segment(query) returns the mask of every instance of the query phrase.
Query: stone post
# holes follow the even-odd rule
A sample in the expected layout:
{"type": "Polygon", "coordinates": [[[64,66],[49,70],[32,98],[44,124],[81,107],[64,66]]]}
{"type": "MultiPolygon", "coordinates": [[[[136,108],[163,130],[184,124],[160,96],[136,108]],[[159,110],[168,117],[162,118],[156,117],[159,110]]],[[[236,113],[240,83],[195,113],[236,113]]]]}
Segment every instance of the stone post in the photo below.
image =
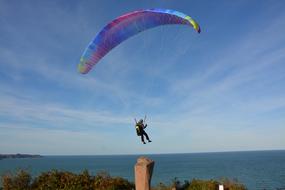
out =
{"type": "Polygon", "coordinates": [[[146,157],[139,157],[135,166],[135,184],[136,190],[150,190],[151,186],[151,179],[154,165],[154,161],[146,157]]]}

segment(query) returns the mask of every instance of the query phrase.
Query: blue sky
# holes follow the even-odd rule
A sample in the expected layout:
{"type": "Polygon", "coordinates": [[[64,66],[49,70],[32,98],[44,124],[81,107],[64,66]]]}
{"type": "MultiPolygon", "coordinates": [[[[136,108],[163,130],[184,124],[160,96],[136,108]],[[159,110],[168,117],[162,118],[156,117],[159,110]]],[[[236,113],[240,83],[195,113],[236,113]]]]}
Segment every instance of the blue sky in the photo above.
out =
{"type": "Polygon", "coordinates": [[[22,1],[0,0],[0,153],[27,153],[53,155],[173,153],[184,152],[200,152],[281,149],[285,148],[285,12],[285,4],[283,0],[269,1],[261,0],[217,1],[205,0],[201,1],[177,0],[131,0],[119,1],[115,0],[57,1],[22,1]],[[185,26],[165,26],[146,31],[129,39],[113,50],[87,75],[82,75],[77,72],[77,64],[86,46],[101,28],[114,18],[130,11],[146,8],[164,8],[178,10],[193,17],[201,26],[202,31],[200,35],[185,26]],[[133,118],[143,117],[146,113],[149,126],[147,131],[154,142],[143,146],[135,133],[133,118]]]}

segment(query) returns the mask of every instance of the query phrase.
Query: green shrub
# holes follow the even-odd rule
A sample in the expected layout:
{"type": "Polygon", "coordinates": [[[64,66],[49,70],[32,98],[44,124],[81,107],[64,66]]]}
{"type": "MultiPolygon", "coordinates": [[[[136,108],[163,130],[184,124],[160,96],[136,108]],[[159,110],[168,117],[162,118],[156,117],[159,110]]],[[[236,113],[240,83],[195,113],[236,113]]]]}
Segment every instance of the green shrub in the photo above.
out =
{"type": "Polygon", "coordinates": [[[31,182],[31,177],[27,172],[23,171],[18,172],[16,175],[7,174],[2,177],[3,186],[3,190],[96,190],[130,190],[134,189],[134,184],[129,182],[123,178],[117,177],[112,177],[106,173],[100,173],[95,176],[91,176],[87,170],[85,170],[79,174],[75,174],[70,172],[53,170],[52,171],[44,172],[32,181],[31,182]]]}
{"type": "MultiPolygon", "coordinates": [[[[54,170],[42,173],[38,176],[32,180],[31,176],[27,171],[20,170],[14,175],[9,173],[2,176],[3,189],[1,187],[0,190],[132,190],[135,189],[135,185],[127,180],[120,177],[111,177],[108,173],[104,172],[100,172],[95,176],[91,176],[87,170],[85,170],[79,174],[75,174],[70,172],[54,170]]],[[[177,190],[214,190],[218,189],[218,184],[223,184],[225,190],[246,190],[246,187],[238,182],[237,180],[230,180],[226,178],[219,180],[202,180],[194,179],[190,182],[186,180],[183,184],[175,177],[171,185],[166,185],[161,183],[151,189],[154,190],[171,190],[174,188],[177,190]]]]}
{"type": "Polygon", "coordinates": [[[235,180],[230,180],[226,178],[223,179],[222,180],[221,178],[220,183],[224,185],[224,189],[227,190],[246,190],[246,187],[242,184],[237,181],[239,180],[233,179],[235,180]]]}
{"type": "Polygon", "coordinates": [[[120,177],[117,177],[113,178],[109,176],[110,175],[104,172],[101,172],[95,176],[93,185],[93,189],[100,190],[130,190],[134,189],[134,184],[120,177]]]}
{"type": "Polygon", "coordinates": [[[23,170],[19,170],[16,174],[17,175],[13,175],[9,173],[3,176],[2,177],[3,190],[29,190],[30,188],[31,178],[30,174],[23,170]]]}
{"type": "Polygon", "coordinates": [[[189,185],[190,186],[186,189],[189,190],[216,190],[219,184],[217,181],[211,180],[201,180],[193,179],[189,185]]]}
{"type": "Polygon", "coordinates": [[[216,180],[202,180],[194,179],[190,182],[186,180],[182,184],[176,177],[172,182],[172,184],[168,186],[162,183],[161,183],[153,188],[153,190],[170,190],[174,189],[179,190],[217,190],[219,185],[219,184],[223,184],[225,190],[246,190],[246,187],[243,185],[237,182],[237,180],[230,180],[226,178],[218,181],[216,180]]]}

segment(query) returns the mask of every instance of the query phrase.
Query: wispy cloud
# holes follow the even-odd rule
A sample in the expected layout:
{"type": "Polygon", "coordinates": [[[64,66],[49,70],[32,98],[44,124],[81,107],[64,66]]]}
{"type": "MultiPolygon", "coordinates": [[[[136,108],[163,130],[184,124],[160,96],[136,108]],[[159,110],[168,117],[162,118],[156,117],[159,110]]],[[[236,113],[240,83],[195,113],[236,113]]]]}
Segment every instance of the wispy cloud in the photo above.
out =
{"type": "Polygon", "coordinates": [[[1,140],[0,149],[2,153],[20,153],[43,154],[43,155],[50,154],[57,155],[68,154],[66,155],[82,154],[86,155],[87,154],[91,155],[98,154],[107,154],[111,151],[109,146],[105,146],[104,144],[108,144],[108,141],[114,137],[110,134],[102,132],[92,133],[88,132],[64,130],[46,128],[46,129],[34,127],[30,125],[21,124],[17,123],[0,123],[0,136],[1,140]]]}
{"type": "Polygon", "coordinates": [[[283,107],[283,98],[282,94],[278,94],[270,95],[266,92],[269,87],[270,83],[278,83],[281,85],[282,78],[284,81],[284,74],[278,71],[282,66],[284,58],[284,48],[279,45],[280,41],[285,41],[284,36],[279,29],[284,19],[284,14],[280,17],[275,19],[273,23],[258,26],[265,29],[256,34],[256,28],[233,45],[227,50],[221,50],[222,54],[215,60],[208,60],[212,64],[208,64],[204,71],[193,77],[185,78],[174,80],[171,85],[172,93],[183,98],[181,102],[181,107],[185,109],[192,110],[190,113],[194,113],[198,111],[204,114],[211,114],[213,106],[225,106],[226,100],[236,106],[256,105],[257,107],[243,111],[252,112],[260,112],[273,110],[276,104],[276,108],[283,107]],[[271,102],[271,106],[263,106],[264,109],[259,109],[264,102],[271,102]],[[260,93],[252,91],[250,88],[259,89],[260,93]],[[243,92],[248,92],[247,97],[242,97],[243,92]],[[273,76],[271,70],[279,74],[273,76]],[[270,36],[265,39],[264,36],[270,36]],[[259,96],[254,98],[251,96],[259,96]],[[273,32],[276,35],[272,36],[273,32]],[[205,110],[202,112],[198,110],[205,110]]]}
{"type": "Polygon", "coordinates": [[[73,130],[83,129],[87,127],[87,126],[92,127],[96,126],[97,128],[101,126],[124,125],[130,124],[130,118],[127,116],[115,114],[106,111],[86,110],[80,110],[68,107],[64,105],[49,103],[35,102],[31,97],[19,96],[20,95],[14,96],[12,94],[6,95],[2,94],[0,102],[0,116],[14,120],[18,122],[29,123],[36,123],[41,124],[44,126],[39,125],[36,127],[40,128],[48,126],[53,128],[73,130]]]}
{"type": "MultiPolygon", "coordinates": [[[[283,131],[285,107],[284,70],[285,51],[284,46],[284,12],[275,13],[278,6],[262,7],[263,13],[258,13],[264,16],[262,22],[257,15],[246,17],[240,30],[232,30],[231,26],[242,23],[235,16],[246,10],[247,3],[242,3],[235,7],[234,14],[230,9],[222,13],[234,21],[222,18],[213,24],[212,18],[220,15],[220,9],[200,17],[205,29],[200,35],[193,32],[191,28],[167,26],[144,32],[123,43],[112,51],[87,75],[77,74],[76,67],[80,56],[86,45],[106,22],[126,11],[125,7],[117,8],[107,13],[102,7],[110,7],[104,3],[95,2],[92,7],[88,2],[71,4],[62,2],[54,2],[36,3],[31,6],[25,3],[16,5],[7,1],[0,1],[0,49],[0,135],[0,150],[10,151],[5,146],[10,147],[12,152],[20,149],[30,152],[43,148],[55,153],[65,150],[63,146],[53,150],[49,145],[62,142],[66,145],[70,143],[79,149],[90,144],[101,147],[94,150],[103,153],[121,151],[128,153],[140,151],[145,152],[184,152],[190,150],[198,151],[251,149],[264,147],[273,148],[285,146],[280,136],[283,131]],[[137,140],[133,128],[133,118],[148,113],[149,131],[155,139],[152,148],[146,149],[135,144],[130,147],[128,139],[137,140]],[[212,139],[217,143],[209,144],[205,139],[212,139]],[[182,140],[169,143],[168,138],[182,140]],[[272,144],[267,146],[262,139],[266,139],[272,144]],[[54,142],[42,134],[53,136],[54,142]],[[19,139],[19,144],[8,139],[19,139]],[[12,11],[15,5],[18,9],[17,13],[12,11]],[[37,141],[40,145],[33,145],[32,141],[37,141]],[[74,139],[81,142],[76,145],[74,139]],[[231,143],[223,144],[224,140],[231,143]],[[117,141],[121,142],[119,149],[117,141]],[[256,135],[256,128],[260,132],[256,135]],[[22,138],[20,134],[25,134],[22,138]]],[[[87,148],[81,153],[92,153],[91,148],[87,148]]],[[[176,3],[183,10],[187,7],[176,3]]],[[[66,154],[72,153],[71,148],[66,154]]]]}

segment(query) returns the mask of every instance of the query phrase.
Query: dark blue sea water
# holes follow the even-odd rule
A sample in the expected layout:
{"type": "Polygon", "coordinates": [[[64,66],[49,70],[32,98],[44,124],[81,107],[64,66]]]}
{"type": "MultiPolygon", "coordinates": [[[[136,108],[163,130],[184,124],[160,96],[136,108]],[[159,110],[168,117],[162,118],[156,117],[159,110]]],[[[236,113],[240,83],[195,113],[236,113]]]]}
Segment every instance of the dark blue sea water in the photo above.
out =
{"type": "MultiPolygon", "coordinates": [[[[285,189],[285,151],[251,151],[247,152],[235,152],[213,153],[170,154],[152,155],[146,155],[155,161],[155,166],[152,181],[153,185],[163,182],[169,184],[176,176],[180,181],[189,180],[194,178],[205,179],[219,179],[223,177],[227,177],[232,179],[236,179],[246,185],[248,189],[252,190],[257,189],[285,189]]],[[[120,176],[132,181],[134,181],[134,166],[139,155],[121,155],[119,156],[46,156],[42,158],[32,159],[8,159],[0,160],[0,174],[10,171],[14,171],[21,168],[30,171],[33,175],[37,175],[44,171],[55,169],[69,171],[78,173],[87,168],[94,175],[100,171],[106,171],[113,176],[120,176]]]]}

